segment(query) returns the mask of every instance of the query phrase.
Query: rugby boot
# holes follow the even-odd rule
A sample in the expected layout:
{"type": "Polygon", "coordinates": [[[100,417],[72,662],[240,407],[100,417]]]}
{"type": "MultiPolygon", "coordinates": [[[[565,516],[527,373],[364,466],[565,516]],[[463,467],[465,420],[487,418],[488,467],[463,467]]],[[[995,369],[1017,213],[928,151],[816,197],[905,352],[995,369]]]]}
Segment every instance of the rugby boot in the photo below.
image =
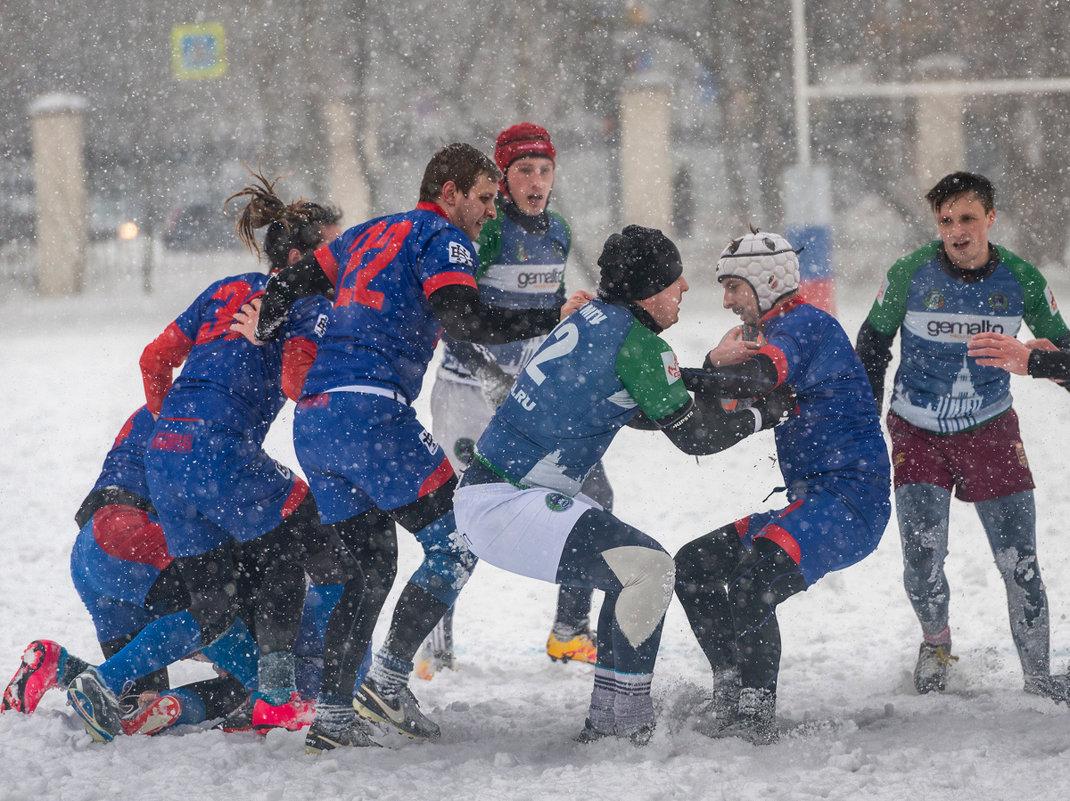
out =
{"type": "Polygon", "coordinates": [[[595,640],[590,631],[581,631],[568,639],[560,638],[555,631],[551,631],[547,642],[546,651],[551,660],[564,662],[575,661],[594,665],[597,660],[597,648],[595,640]]]}
{"type": "Polygon", "coordinates": [[[269,700],[253,694],[252,727],[259,732],[265,732],[273,728],[282,728],[292,731],[297,731],[311,724],[315,715],[315,702],[303,700],[298,693],[293,692],[288,701],[280,705],[272,705],[269,700]]]}
{"type": "Polygon", "coordinates": [[[67,693],[68,701],[82,720],[87,731],[97,742],[110,742],[123,731],[120,719],[118,698],[106,685],[95,668],[90,668],[77,676],[71,683],[67,693]]]}
{"type": "Polygon", "coordinates": [[[708,736],[717,736],[717,731],[735,721],[738,714],[738,706],[741,689],[741,679],[739,669],[734,666],[714,672],[712,698],[697,710],[695,727],[699,732],[708,736]]]}
{"type": "Polygon", "coordinates": [[[584,722],[584,727],[578,734],[573,737],[573,742],[586,745],[613,736],[613,732],[603,731],[596,729],[592,723],[590,718],[586,718],[584,722]]]}
{"type": "Polygon", "coordinates": [[[951,654],[951,644],[934,644],[926,642],[922,642],[913,675],[914,686],[919,694],[926,694],[933,691],[942,692],[946,689],[947,678],[950,666],[960,658],[951,654]]]}
{"type": "Polygon", "coordinates": [[[453,642],[453,611],[451,607],[442,617],[422,645],[416,658],[414,671],[417,676],[424,680],[431,680],[435,673],[443,669],[455,670],[457,666],[453,642]]]}
{"type": "Polygon", "coordinates": [[[635,746],[640,747],[647,745],[652,738],[655,730],[655,725],[652,721],[639,724],[626,731],[616,730],[612,732],[603,731],[596,729],[588,717],[584,723],[584,727],[578,734],[573,737],[573,741],[582,745],[590,744],[614,736],[627,739],[635,746]]]}
{"type": "MultiPolygon", "coordinates": [[[[5,689],[0,706],[0,712],[15,711],[27,714],[34,712],[45,692],[58,684],[64,667],[69,658],[65,649],[53,641],[45,640],[35,640],[26,647],[18,670],[5,689]]],[[[77,659],[82,670],[89,666],[77,659]]]]}
{"type": "Polygon", "coordinates": [[[1065,674],[1057,675],[1043,675],[1027,676],[1024,681],[1024,692],[1048,698],[1057,703],[1070,704],[1070,675],[1065,674]]]}
{"type": "Polygon", "coordinates": [[[353,715],[351,720],[345,725],[338,729],[329,728],[318,722],[313,722],[305,736],[305,753],[311,755],[319,755],[337,748],[352,747],[380,747],[370,736],[369,725],[357,715],[353,715]]]}
{"type": "Polygon", "coordinates": [[[770,689],[742,688],[740,694],[735,718],[713,732],[703,732],[714,738],[736,737],[750,742],[755,745],[768,745],[776,742],[779,738],[779,732],[776,721],[776,696],[770,689]]]}
{"type": "Polygon", "coordinates": [[[139,707],[132,714],[120,717],[120,724],[125,735],[151,735],[160,732],[174,724],[182,714],[182,703],[178,697],[166,694],[158,695],[139,707]]]}
{"type": "Polygon", "coordinates": [[[395,697],[384,696],[375,681],[369,677],[365,679],[354,698],[353,707],[359,715],[374,722],[384,724],[413,739],[432,741],[439,739],[441,732],[439,726],[424,715],[419,708],[419,703],[407,686],[402,687],[395,697]]]}
{"type": "Polygon", "coordinates": [[[456,670],[456,658],[452,652],[434,652],[425,641],[417,657],[414,672],[417,677],[423,680],[431,680],[438,671],[445,669],[456,670]]]}

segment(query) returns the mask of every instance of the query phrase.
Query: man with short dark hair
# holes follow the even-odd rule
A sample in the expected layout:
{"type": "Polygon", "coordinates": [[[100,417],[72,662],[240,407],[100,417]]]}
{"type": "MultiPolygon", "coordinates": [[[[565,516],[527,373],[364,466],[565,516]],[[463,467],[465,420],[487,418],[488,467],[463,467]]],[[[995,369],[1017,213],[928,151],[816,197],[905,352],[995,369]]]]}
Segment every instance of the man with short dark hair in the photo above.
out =
{"type": "MultiPolygon", "coordinates": [[[[323,679],[314,722],[306,738],[306,751],[315,754],[338,747],[371,744],[353,712],[417,739],[437,740],[440,728],[423,714],[407,685],[417,649],[466,583],[477,560],[454,536],[453,493],[457,480],[447,457],[411,409],[443,328],[454,339],[496,344],[547,333],[563,314],[558,308],[518,311],[491,307],[481,301],[474,277],[479,264],[473,245],[484,223],[496,215],[494,203],[500,172],[488,156],[469,144],[455,143],[437,150],[425,169],[417,208],[350,227],[337,241],[283,271],[267,287],[259,317],[257,339],[271,338],[290,305],[301,296],[318,293],[334,297],[334,306],[294,417],[295,449],[317,502],[322,522],[331,524],[360,565],[360,575],[347,583],[329,622],[325,638],[323,679]],[[426,557],[400,595],[386,640],[354,699],[354,684],[377,619],[395,577],[397,562],[396,522],[416,535],[426,557]]],[[[586,300],[583,294],[565,303],[565,314],[586,300]]]]}
{"type": "Polygon", "coordinates": [[[1058,312],[1053,294],[1038,270],[1005,248],[990,244],[989,232],[996,220],[994,187],[986,177],[964,171],[946,175],[926,194],[940,237],[898,261],[890,269],[855,343],[880,407],[884,393],[884,378],[896,332],[902,330],[901,357],[887,418],[892,447],[896,508],[903,548],[905,589],[920,623],[923,637],[913,679],[918,692],[944,691],[952,662],[949,620],[949,589],[943,566],[948,552],[948,525],[951,494],[975,505],[1006,588],[1011,630],[1023,671],[1025,691],[1066,702],[1069,693],[1065,676],[1050,677],[1048,605],[1036,555],[1034,485],[1012,404],[1008,372],[971,356],[966,343],[979,331],[1016,335],[1023,322],[1036,334],[1066,348],[1070,343],[1070,333],[1058,312]]]}

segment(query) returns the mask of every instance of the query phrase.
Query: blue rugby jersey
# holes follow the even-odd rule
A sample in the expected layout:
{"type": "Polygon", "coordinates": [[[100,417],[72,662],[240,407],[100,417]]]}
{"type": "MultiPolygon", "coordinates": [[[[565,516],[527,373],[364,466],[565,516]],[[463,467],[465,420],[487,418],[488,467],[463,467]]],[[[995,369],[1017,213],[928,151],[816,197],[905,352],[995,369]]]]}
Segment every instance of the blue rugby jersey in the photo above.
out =
{"type": "Polygon", "coordinates": [[[950,275],[942,261],[940,242],[934,241],[896,262],[888,272],[866,321],[877,331],[890,337],[901,329],[901,358],[893,389],[891,410],[914,426],[937,433],[951,433],[975,427],[1005,412],[1012,404],[1009,373],[1001,368],[981,366],[967,355],[967,342],[976,333],[991,331],[1016,336],[1024,322],[1037,337],[1055,341],[1067,335],[1067,328],[1061,317],[1053,293],[1038,270],[1002,246],[992,248],[996,262],[980,281],[965,281],[950,275]]]}
{"type": "Polygon", "coordinates": [[[774,429],[780,468],[787,485],[844,472],[872,475],[887,484],[890,466],[875,401],[866,373],[849,339],[835,318],[800,299],[793,299],[775,308],[762,318],[760,326],[765,342],[759,352],[769,356],[777,367],[779,383],[785,383],[794,388],[797,396],[797,413],[774,429]]]}
{"type": "MultiPolygon", "coordinates": [[[[486,304],[508,309],[559,309],[565,302],[564,280],[565,266],[571,246],[571,232],[563,217],[547,211],[548,229],[540,233],[530,232],[514,221],[503,211],[500,201],[496,201],[498,216],[484,225],[477,243],[480,267],[476,277],[481,299],[486,304]]],[[[515,375],[542,343],[544,336],[515,342],[484,346],[492,355],[496,364],[508,373],[515,375]]],[[[448,346],[443,355],[441,376],[472,380],[469,372],[448,346]]]]}
{"type": "Polygon", "coordinates": [[[316,259],[337,290],[333,309],[315,361],[306,378],[305,394],[311,395],[354,384],[370,385],[401,392],[410,402],[417,397],[442,328],[427,298],[443,285],[460,284],[474,287],[478,262],[473,245],[465,233],[449,222],[437,204],[421,203],[414,210],[375,219],[349,229],[341,237],[315,252],[316,259]]]}
{"type": "Polygon", "coordinates": [[[476,445],[477,459],[505,479],[522,487],[541,486],[576,496],[589,470],[600,460],[617,432],[641,409],[650,419],[661,419],[688,403],[692,399],[682,382],[676,356],[666,342],[639,323],[629,309],[592,300],[560,323],[522,370],[508,398],[500,406],[476,445]]]}
{"type": "Polygon", "coordinates": [[[288,341],[296,339],[318,342],[327,321],[328,301],[318,296],[306,298],[296,303],[287,318],[282,336],[261,346],[253,345],[241,335],[230,331],[234,316],[244,304],[263,294],[269,276],[258,271],[220,279],[203,291],[172,325],[188,342],[189,350],[180,373],[164,398],[160,415],[167,418],[208,420],[245,433],[252,440],[262,442],[270,425],[287,400],[283,387],[283,352],[288,341]]]}

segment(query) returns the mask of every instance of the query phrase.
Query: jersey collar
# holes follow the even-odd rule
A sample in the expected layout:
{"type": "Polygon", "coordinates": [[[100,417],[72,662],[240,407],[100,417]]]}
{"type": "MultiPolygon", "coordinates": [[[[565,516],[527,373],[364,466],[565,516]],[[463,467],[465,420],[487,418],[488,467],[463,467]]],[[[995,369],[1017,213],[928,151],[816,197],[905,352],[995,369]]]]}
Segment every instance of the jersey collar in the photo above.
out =
{"type": "Polygon", "coordinates": [[[775,318],[782,316],[797,307],[807,303],[803,297],[797,295],[782,303],[775,306],[768,312],[760,318],[759,323],[761,325],[775,318]]]}
{"type": "Polygon", "coordinates": [[[990,243],[989,248],[989,258],[985,265],[978,269],[964,269],[953,264],[947,254],[945,245],[941,242],[938,248],[938,262],[942,270],[953,279],[967,283],[975,283],[984,280],[994,273],[1000,262],[1000,255],[998,249],[990,243]]]}
{"type": "Polygon", "coordinates": [[[419,210],[431,211],[439,215],[445,219],[449,220],[444,210],[437,204],[430,202],[424,202],[422,201],[418,203],[416,208],[419,210]]]}

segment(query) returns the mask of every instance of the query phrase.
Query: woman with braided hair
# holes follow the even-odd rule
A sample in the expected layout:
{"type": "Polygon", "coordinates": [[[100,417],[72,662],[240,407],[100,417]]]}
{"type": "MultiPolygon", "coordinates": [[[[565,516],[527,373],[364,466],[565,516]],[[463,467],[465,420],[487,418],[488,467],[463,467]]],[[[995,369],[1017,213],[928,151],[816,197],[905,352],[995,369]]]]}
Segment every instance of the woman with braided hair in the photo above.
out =
{"type": "MultiPolygon", "coordinates": [[[[288,397],[298,399],[325,325],[329,303],[322,297],[309,297],[294,305],[284,322],[282,335],[268,345],[256,346],[230,328],[242,306],[261,297],[270,274],[250,272],[215,280],[144,351],[140,360],[149,411],[158,418],[144,458],[148,485],[170,553],[191,595],[188,608],[155,621],[110,659],[74,678],[67,695],[93,738],[108,742],[122,730],[116,698],[125,684],[184,657],[218,639],[242,611],[259,644],[258,686],[252,709],[253,725],[293,720],[296,696],[293,652],[305,591],[306,571],[316,584],[344,583],[353,564],[339,542],[317,524],[318,514],[306,483],[263,451],[263,438],[288,397]],[[234,597],[238,567],[251,588],[248,599],[234,597]]],[[[263,174],[253,173],[254,182],[226,200],[249,198],[236,223],[237,235],[258,258],[266,252],[272,274],[339,235],[338,210],[302,199],[284,204],[263,174]],[[255,231],[267,227],[262,246],[256,244],[255,231]]]]}

